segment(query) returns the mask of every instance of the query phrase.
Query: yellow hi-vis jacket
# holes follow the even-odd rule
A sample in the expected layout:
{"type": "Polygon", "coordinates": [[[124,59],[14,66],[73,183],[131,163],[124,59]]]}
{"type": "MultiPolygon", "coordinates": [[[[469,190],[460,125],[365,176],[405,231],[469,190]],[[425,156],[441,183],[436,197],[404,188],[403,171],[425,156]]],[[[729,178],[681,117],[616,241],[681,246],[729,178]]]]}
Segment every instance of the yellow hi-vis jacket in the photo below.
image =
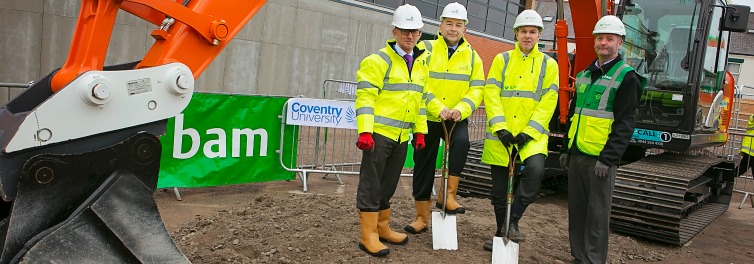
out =
{"type": "Polygon", "coordinates": [[[443,37],[439,36],[437,40],[423,40],[418,46],[427,50],[431,53],[428,59],[429,69],[429,78],[426,85],[429,91],[427,99],[427,117],[429,121],[440,122],[440,112],[445,108],[458,110],[461,114],[461,120],[468,118],[481,103],[484,96],[484,73],[483,62],[478,54],[463,37],[460,41],[456,50],[450,58],[448,58],[448,47],[443,37]]]}
{"type": "MultiPolygon", "coordinates": [[[[751,156],[754,156],[754,138],[750,136],[747,136],[743,138],[740,152],[743,153],[747,154],[751,156]]],[[[748,120],[747,128],[746,133],[747,134],[754,136],[754,115],[752,115],[748,120]]]]}
{"type": "Polygon", "coordinates": [[[488,74],[485,90],[485,106],[488,122],[482,157],[484,163],[501,166],[508,166],[509,156],[496,134],[498,130],[507,129],[515,136],[523,132],[533,138],[525,147],[519,148],[521,160],[537,154],[547,155],[549,123],[557,103],[558,93],[558,69],[556,61],[543,53],[535,46],[528,56],[524,56],[516,42],[515,49],[498,54],[494,59],[488,74]]]}
{"type": "Polygon", "coordinates": [[[395,40],[389,40],[384,48],[362,60],[360,67],[356,74],[358,84],[356,94],[357,129],[359,134],[366,132],[376,133],[401,143],[408,141],[410,133],[418,133],[427,134],[428,130],[427,125],[425,102],[427,90],[424,85],[428,75],[428,68],[426,62],[429,52],[415,48],[413,56],[414,60],[411,73],[409,74],[406,61],[391,47],[396,43],[395,40]]]}

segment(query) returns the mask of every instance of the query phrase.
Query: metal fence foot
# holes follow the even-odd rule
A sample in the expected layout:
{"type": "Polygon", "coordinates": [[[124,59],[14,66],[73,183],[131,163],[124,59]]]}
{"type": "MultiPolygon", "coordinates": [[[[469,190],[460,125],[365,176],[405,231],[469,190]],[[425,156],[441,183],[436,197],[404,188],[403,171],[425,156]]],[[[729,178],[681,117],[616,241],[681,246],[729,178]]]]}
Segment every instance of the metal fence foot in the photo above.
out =
{"type": "Polygon", "coordinates": [[[173,190],[177,200],[180,201],[182,201],[182,199],[179,191],[177,187],[174,187],[173,190]]]}

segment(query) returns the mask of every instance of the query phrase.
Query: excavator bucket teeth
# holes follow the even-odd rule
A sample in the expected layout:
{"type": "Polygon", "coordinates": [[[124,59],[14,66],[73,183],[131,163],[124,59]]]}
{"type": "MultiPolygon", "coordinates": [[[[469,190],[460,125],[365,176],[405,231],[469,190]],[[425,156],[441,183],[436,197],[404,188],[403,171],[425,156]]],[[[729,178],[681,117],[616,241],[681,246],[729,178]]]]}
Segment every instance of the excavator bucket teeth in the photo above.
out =
{"type": "Polygon", "coordinates": [[[135,133],[135,135],[111,146],[88,152],[75,154],[41,154],[33,156],[24,166],[18,181],[18,190],[14,201],[10,202],[10,213],[0,224],[4,223],[2,231],[2,251],[0,263],[166,263],[190,263],[171,239],[161,219],[153,195],[156,188],[161,147],[157,137],[149,133],[135,133]]]}

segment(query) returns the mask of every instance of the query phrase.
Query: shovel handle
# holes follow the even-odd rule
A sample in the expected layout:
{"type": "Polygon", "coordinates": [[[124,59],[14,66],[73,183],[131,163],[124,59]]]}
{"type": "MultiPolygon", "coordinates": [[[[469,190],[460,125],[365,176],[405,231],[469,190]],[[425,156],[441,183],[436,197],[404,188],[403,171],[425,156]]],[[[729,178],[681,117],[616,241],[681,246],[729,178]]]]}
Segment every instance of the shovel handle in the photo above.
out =
{"type": "Polygon", "coordinates": [[[448,181],[448,168],[447,170],[449,144],[451,135],[457,123],[454,121],[449,132],[446,125],[445,121],[441,121],[442,126],[444,134],[444,140],[445,142],[443,152],[442,172],[443,178],[443,198],[442,209],[441,213],[444,220],[448,193],[448,187],[447,189],[448,181]]]}

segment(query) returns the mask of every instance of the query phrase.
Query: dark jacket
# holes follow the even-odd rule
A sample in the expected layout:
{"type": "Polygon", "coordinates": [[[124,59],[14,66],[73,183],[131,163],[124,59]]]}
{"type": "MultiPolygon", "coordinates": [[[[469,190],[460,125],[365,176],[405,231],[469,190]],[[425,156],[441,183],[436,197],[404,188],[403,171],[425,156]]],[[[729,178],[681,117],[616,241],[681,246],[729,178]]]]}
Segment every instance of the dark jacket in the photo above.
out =
{"type": "MultiPolygon", "coordinates": [[[[635,71],[631,71],[625,75],[623,80],[616,92],[616,96],[614,101],[613,110],[615,120],[612,125],[612,129],[609,135],[606,143],[598,158],[599,161],[608,166],[617,165],[626,149],[629,143],[635,127],[635,114],[641,94],[642,89],[640,79],[635,71]]],[[[596,59],[585,71],[591,71],[591,78],[593,83],[610,70],[616,63],[622,59],[619,54],[617,58],[601,67],[596,67],[596,59]]],[[[566,125],[566,132],[570,125],[570,117],[574,115],[576,104],[576,94],[570,102],[568,123],[566,125]]],[[[569,139],[566,136],[564,145],[567,149],[569,139]]],[[[578,150],[575,143],[569,151],[578,150]]]]}

